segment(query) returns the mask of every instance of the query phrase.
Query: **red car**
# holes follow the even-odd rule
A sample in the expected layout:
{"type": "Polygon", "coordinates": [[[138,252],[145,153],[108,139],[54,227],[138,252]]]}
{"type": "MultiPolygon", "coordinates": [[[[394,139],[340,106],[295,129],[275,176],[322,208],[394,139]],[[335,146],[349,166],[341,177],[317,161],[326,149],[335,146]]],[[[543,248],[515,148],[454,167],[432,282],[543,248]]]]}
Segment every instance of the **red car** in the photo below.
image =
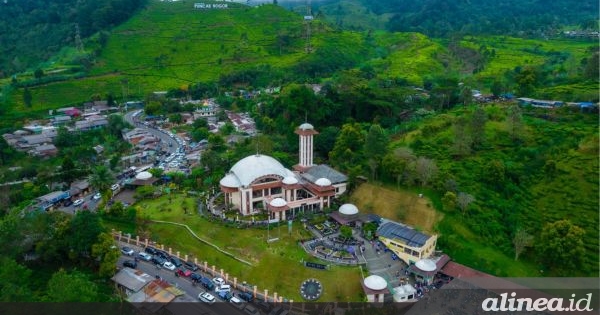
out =
{"type": "Polygon", "coordinates": [[[176,274],[177,272],[177,275],[185,277],[190,277],[192,273],[190,270],[186,269],[177,269],[176,274]]]}

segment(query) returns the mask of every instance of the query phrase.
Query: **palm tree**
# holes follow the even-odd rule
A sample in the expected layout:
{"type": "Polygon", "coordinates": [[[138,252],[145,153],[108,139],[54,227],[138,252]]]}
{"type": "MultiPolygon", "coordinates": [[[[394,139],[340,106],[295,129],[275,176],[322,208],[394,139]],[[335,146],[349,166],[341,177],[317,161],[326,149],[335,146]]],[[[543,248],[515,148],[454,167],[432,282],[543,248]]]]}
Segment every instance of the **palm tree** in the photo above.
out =
{"type": "Polygon", "coordinates": [[[92,187],[94,187],[103,193],[108,190],[113,180],[112,175],[107,167],[103,165],[95,167],[89,177],[89,182],[92,187]]]}

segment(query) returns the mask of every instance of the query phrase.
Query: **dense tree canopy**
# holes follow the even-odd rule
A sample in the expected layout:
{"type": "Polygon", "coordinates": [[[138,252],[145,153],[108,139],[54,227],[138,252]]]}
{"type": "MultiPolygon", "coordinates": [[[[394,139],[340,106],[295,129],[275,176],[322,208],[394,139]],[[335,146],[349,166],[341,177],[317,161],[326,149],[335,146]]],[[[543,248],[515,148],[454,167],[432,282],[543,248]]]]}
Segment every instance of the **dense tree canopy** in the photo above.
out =
{"type": "MultiPolygon", "coordinates": [[[[0,6],[0,66],[0,78],[24,70],[50,57],[65,45],[75,47],[76,25],[79,29],[79,37],[84,38],[97,32],[114,26],[126,20],[144,4],[147,0],[87,0],[83,1],[71,0],[24,0],[14,1],[10,0],[3,2],[0,6]]],[[[40,79],[43,72],[38,72],[40,79]]]]}

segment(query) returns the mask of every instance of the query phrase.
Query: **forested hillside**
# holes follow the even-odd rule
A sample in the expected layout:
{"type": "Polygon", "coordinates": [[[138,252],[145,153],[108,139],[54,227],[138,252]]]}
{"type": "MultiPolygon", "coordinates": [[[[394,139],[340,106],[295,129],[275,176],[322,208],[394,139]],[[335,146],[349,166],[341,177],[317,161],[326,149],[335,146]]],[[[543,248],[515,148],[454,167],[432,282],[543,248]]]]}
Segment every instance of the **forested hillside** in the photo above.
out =
{"type": "Polygon", "coordinates": [[[401,136],[394,143],[387,158],[395,167],[382,174],[387,180],[401,184],[415,185],[415,178],[411,177],[410,155],[401,154],[407,150],[414,152],[413,156],[424,156],[433,160],[438,169],[429,184],[441,197],[442,207],[446,215],[439,226],[441,247],[454,257],[478,269],[504,276],[537,276],[525,272],[515,260],[525,257],[545,271],[540,275],[598,275],[598,205],[597,201],[598,191],[598,152],[597,115],[581,114],[575,109],[552,112],[542,109],[495,105],[484,107],[455,109],[446,114],[428,117],[420,122],[417,129],[401,136]],[[582,230],[565,236],[566,247],[547,249],[558,244],[548,242],[543,231],[553,229],[559,220],[568,220],[582,230]],[[517,240],[524,235],[530,237],[525,247],[518,247],[517,240]],[[505,258],[490,250],[491,246],[505,254],[505,258]]]}
{"type": "Polygon", "coordinates": [[[132,15],[147,1],[145,0],[6,0],[0,3],[0,78],[36,66],[41,62],[45,61],[55,54],[65,45],[76,47],[77,27],[79,30],[79,37],[83,39],[97,32],[119,24],[126,20],[132,15]]]}
{"type": "Polygon", "coordinates": [[[553,35],[565,25],[586,29],[597,30],[598,10],[598,2],[593,0],[572,1],[568,0],[547,1],[533,0],[474,0],[423,0],[419,1],[403,0],[384,0],[378,1],[362,0],[329,2],[318,9],[325,15],[331,17],[330,21],[343,28],[374,29],[385,27],[391,31],[410,31],[419,32],[435,37],[459,34],[479,35],[484,34],[526,36],[553,35]]]}

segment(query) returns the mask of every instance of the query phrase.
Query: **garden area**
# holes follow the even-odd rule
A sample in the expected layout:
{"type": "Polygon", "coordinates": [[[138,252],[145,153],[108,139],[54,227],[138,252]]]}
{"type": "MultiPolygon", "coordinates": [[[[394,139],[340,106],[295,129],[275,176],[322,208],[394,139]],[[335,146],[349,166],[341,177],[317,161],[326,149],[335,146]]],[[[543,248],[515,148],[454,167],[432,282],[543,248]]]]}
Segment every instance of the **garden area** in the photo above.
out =
{"type": "Polygon", "coordinates": [[[272,224],[267,231],[266,226],[249,228],[200,216],[194,211],[195,199],[181,195],[173,195],[171,203],[166,197],[142,201],[137,204],[139,222],[146,222],[139,225],[137,234],[146,233],[152,240],[185,254],[202,262],[207,261],[209,265],[216,265],[218,269],[223,268],[232,278],[237,277],[239,282],[244,281],[258,286],[260,290],[268,289],[270,293],[277,292],[279,296],[296,301],[302,301],[299,289],[303,281],[310,278],[318,279],[323,285],[323,294],[321,299],[325,301],[362,301],[363,296],[360,284],[361,276],[358,267],[333,266],[328,270],[320,270],[304,267],[302,262],[312,259],[298,244],[299,241],[311,238],[311,234],[298,222],[294,222],[290,232],[286,223],[281,225],[272,224]],[[166,223],[151,222],[150,219],[185,224],[201,238],[233,256],[249,262],[251,266],[240,262],[192,236],[184,227],[166,223]],[[273,242],[267,242],[269,236],[279,238],[273,242]],[[339,279],[346,279],[341,283],[339,279]]]}

